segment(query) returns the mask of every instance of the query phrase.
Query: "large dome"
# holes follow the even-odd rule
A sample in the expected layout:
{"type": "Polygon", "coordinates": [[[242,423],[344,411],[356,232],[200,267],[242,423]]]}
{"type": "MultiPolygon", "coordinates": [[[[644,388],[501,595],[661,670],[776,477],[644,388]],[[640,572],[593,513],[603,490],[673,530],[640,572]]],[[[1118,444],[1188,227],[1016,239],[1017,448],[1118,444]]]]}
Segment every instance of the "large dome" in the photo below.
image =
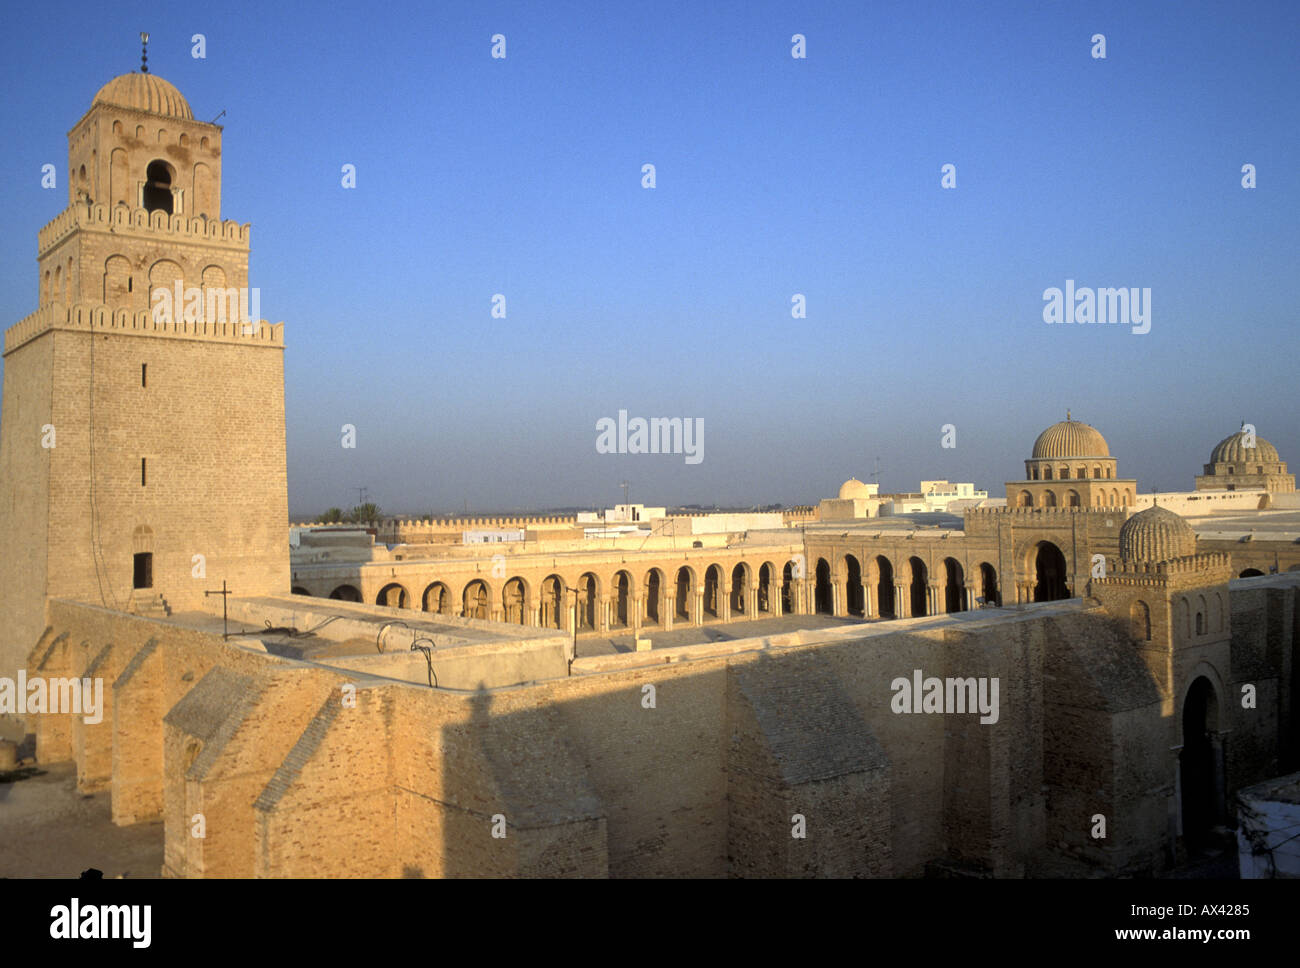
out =
{"type": "Polygon", "coordinates": [[[1048,427],[1039,435],[1034,444],[1031,459],[1067,459],[1109,457],[1108,445],[1098,430],[1086,424],[1068,419],[1048,427]]]}
{"type": "Polygon", "coordinates": [[[1210,455],[1210,464],[1260,462],[1271,463],[1278,462],[1280,458],[1277,450],[1271,443],[1256,434],[1253,448],[1245,447],[1246,434],[1243,429],[1218,443],[1210,455]]]}
{"type": "Polygon", "coordinates": [[[869,498],[873,496],[870,492],[869,486],[855,478],[851,478],[843,484],[839,490],[839,499],[843,500],[869,498]]]}
{"type": "Polygon", "coordinates": [[[91,103],[102,103],[149,112],[154,114],[192,120],[193,116],[190,106],[177,88],[169,82],[152,74],[136,72],[115,77],[101,88],[91,103]]]}
{"type": "Polygon", "coordinates": [[[1120,556],[1122,561],[1149,562],[1161,562],[1196,554],[1197,548],[1197,537],[1195,531],[1181,516],[1158,505],[1153,505],[1130,518],[1121,528],[1119,535],[1120,556]]]}

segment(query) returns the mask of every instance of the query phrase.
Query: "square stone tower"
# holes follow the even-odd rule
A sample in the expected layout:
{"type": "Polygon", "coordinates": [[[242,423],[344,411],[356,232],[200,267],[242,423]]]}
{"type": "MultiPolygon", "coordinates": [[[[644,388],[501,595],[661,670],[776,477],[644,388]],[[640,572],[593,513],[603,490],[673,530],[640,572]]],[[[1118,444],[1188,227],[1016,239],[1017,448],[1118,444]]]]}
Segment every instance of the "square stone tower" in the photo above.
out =
{"type": "Polygon", "coordinates": [[[13,675],[43,630],[46,598],[63,596],[126,611],[167,611],[194,607],[225,579],[238,595],[289,593],[282,328],[248,316],[259,300],[248,288],[249,226],[220,219],[221,127],[197,120],[175,86],[143,70],[110,80],[69,133],[69,207],[38,232],[38,310],[5,331],[0,463],[0,675],[13,675]]]}

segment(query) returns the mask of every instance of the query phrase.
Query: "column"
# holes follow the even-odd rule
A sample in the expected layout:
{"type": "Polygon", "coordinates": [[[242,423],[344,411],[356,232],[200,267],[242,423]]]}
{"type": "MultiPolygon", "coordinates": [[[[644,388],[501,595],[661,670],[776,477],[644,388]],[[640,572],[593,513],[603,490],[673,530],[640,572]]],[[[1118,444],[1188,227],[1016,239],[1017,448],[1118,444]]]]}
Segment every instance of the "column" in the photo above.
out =
{"type": "Polygon", "coordinates": [[[866,618],[873,618],[877,617],[877,611],[875,597],[875,585],[864,581],[863,590],[864,614],[866,618]]]}
{"type": "Polygon", "coordinates": [[[901,618],[910,617],[910,596],[907,594],[908,588],[906,584],[896,581],[894,585],[895,607],[895,618],[901,618]]]}
{"type": "Polygon", "coordinates": [[[769,603],[771,614],[778,617],[784,615],[784,610],[782,596],[782,580],[775,577],[769,580],[769,603]]]}
{"type": "Polygon", "coordinates": [[[675,618],[676,603],[675,594],[665,594],[662,599],[661,624],[665,631],[672,630],[675,618]]]}
{"type": "Polygon", "coordinates": [[[699,588],[694,591],[694,608],[692,617],[694,626],[701,626],[703,623],[703,598],[704,596],[703,589],[699,588]]]}

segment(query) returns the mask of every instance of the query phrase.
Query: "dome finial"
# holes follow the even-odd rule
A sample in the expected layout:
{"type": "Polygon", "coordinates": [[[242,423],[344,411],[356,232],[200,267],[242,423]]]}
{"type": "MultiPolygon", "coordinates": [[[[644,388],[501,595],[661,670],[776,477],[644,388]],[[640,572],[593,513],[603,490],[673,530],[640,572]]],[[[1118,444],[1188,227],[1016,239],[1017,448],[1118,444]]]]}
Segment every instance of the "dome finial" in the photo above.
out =
{"type": "Polygon", "coordinates": [[[1068,407],[1067,409],[1067,421],[1071,421],[1071,413],[1068,407]]]}
{"type": "Polygon", "coordinates": [[[148,74],[147,59],[147,45],[149,38],[149,33],[141,31],[140,36],[142,44],[142,55],[141,72],[148,74]]]}

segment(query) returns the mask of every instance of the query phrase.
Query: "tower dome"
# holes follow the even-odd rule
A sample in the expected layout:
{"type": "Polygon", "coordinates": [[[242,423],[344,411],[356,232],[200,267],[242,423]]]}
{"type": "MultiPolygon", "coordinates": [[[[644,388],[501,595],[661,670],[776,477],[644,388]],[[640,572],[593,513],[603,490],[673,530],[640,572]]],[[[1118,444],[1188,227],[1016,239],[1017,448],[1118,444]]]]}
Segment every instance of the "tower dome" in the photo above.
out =
{"type": "Polygon", "coordinates": [[[840,487],[838,495],[839,499],[843,500],[868,498],[873,496],[868,485],[855,478],[851,478],[840,487]]]}
{"type": "Polygon", "coordinates": [[[193,116],[190,106],[178,89],[171,83],[153,74],[134,72],[115,77],[102,87],[95,96],[92,103],[102,103],[147,112],[153,114],[192,120],[193,116]]]}
{"type": "Polygon", "coordinates": [[[1179,515],[1158,505],[1153,505],[1130,518],[1120,529],[1119,538],[1120,557],[1123,561],[1146,562],[1162,562],[1197,554],[1197,536],[1191,526],[1179,515]]]}
{"type": "Polygon", "coordinates": [[[1069,419],[1067,411],[1067,420],[1051,425],[1039,435],[1034,444],[1031,459],[1064,459],[1109,457],[1108,445],[1099,431],[1087,424],[1069,419]]]}
{"type": "Polygon", "coordinates": [[[1244,428],[1217,443],[1210,456],[1209,464],[1259,462],[1272,463],[1280,461],[1280,456],[1275,446],[1261,437],[1255,435],[1253,448],[1245,446],[1246,434],[1244,428]]]}

